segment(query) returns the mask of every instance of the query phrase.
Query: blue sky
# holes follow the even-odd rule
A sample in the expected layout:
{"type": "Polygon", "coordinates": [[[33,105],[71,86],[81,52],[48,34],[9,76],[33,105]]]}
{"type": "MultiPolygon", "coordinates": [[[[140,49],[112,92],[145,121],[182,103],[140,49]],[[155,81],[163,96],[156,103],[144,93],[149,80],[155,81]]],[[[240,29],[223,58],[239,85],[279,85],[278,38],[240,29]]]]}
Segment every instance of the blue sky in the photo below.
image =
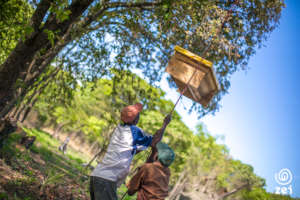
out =
{"type": "MultiPolygon", "coordinates": [[[[214,116],[210,115],[198,120],[195,114],[188,114],[184,107],[189,107],[190,103],[188,100],[183,100],[178,106],[176,110],[182,115],[184,121],[189,127],[194,128],[197,123],[202,122],[206,125],[208,131],[214,135],[225,135],[224,143],[228,146],[233,157],[253,166],[257,174],[266,179],[268,192],[274,192],[278,185],[273,176],[283,168],[287,168],[293,173],[292,188],[294,197],[300,197],[300,156],[298,155],[300,147],[300,54],[300,1],[294,0],[289,0],[285,2],[287,6],[283,11],[279,27],[273,32],[263,48],[259,49],[254,57],[252,57],[249,64],[249,70],[238,72],[232,76],[230,92],[221,101],[222,108],[214,116]]],[[[167,93],[167,97],[175,101],[178,95],[175,91],[168,89],[165,81],[161,81],[161,86],[167,93]]]]}

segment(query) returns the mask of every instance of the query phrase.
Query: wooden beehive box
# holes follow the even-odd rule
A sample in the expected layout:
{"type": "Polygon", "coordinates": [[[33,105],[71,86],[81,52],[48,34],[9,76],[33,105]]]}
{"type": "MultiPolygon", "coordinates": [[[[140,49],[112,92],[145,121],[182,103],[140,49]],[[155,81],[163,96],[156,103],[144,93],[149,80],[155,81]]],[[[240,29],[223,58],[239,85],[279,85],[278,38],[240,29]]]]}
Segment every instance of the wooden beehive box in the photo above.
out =
{"type": "Polygon", "coordinates": [[[169,61],[166,71],[170,74],[172,78],[175,82],[180,92],[184,90],[185,86],[187,85],[187,88],[183,95],[201,104],[205,107],[208,105],[213,96],[217,93],[219,89],[219,85],[216,78],[213,68],[213,64],[211,62],[204,59],[176,45],[174,54],[169,61]],[[190,79],[194,72],[196,72],[188,85],[187,84],[190,79]]]}

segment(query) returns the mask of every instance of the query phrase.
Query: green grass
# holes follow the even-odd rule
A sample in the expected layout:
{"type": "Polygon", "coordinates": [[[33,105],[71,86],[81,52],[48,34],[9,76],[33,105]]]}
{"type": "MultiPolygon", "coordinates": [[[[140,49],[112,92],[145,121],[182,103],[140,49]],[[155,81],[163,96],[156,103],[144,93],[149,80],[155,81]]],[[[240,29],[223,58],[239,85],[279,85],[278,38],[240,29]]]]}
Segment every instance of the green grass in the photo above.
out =
{"type": "Polygon", "coordinates": [[[31,129],[23,128],[26,133],[31,136],[36,136],[36,140],[40,143],[40,148],[35,145],[32,147],[32,151],[40,154],[44,156],[45,159],[50,161],[57,162],[57,160],[58,156],[60,161],[61,157],[60,156],[65,156],[67,158],[66,162],[73,165],[76,169],[81,170],[82,168],[82,164],[88,162],[90,158],[82,153],[76,151],[68,146],[67,153],[64,155],[60,152],[59,153],[58,148],[61,144],[61,142],[54,138],[48,133],[37,129],[31,129]],[[54,155],[57,154],[59,155],[54,155]]]}
{"type": "MultiPolygon", "coordinates": [[[[33,151],[37,151],[39,154],[43,155],[45,160],[48,160],[54,163],[60,163],[61,158],[60,155],[53,154],[53,152],[57,151],[58,148],[61,143],[54,138],[49,134],[43,131],[36,129],[28,129],[24,128],[24,129],[29,135],[36,136],[38,141],[41,145],[40,147],[34,146],[32,148],[33,151]],[[50,151],[49,152],[50,148],[52,151],[50,151]]],[[[85,155],[70,148],[68,148],[68,150],[65,156],[69,157],[68,165],[72,165],[74,167],[79,170],[82,170],[82,163],[87,163],[90,159],[85,155]]],[[[118,196],[122,198],[123,195],[127,190],[126,186],[123,184],[118,190],[118,196]]],[[[131,200],[136,199],[136,195],[132,196],[129,196],[127,194],[124,200],[131,200]]],[[[63,166],[62,162],[59,166],[63,166]]],[[[55,176],[54,178],[53,182],[54,180],[55,182],[55,176]]],[[[62,155],[64,154],[59,153],[62,155]]]]}
{"type": "Polygon", "coordinates": [[[21,135],[17,134],[11,134],[4,142],[4,144],[0,152],[1,152],[1,157],[4,157],[3,153],[4,153],[8,154],[5,156],[13,157],[11,156],[16,156],[20,151],[18,149],[12,148],[13,145],[12,144],[21,139],[21,135]]]}
{"type": "Polygon", "coordinates": [[[17,133],[12,133],[5,142],[3,147],[0,151],[1,157],[8,166],[14,171],[21,174],[23,178],[16,178],[8,181],[6,185],[7,193],[4,192],[0,193],[0,199],[37,199],[34,193],[35,191],[31,191],[31,194],[26,196],[26,188],[28,190],[35,185],[40,185],[41,190],[49,185],[66,184],[72,183],[79,186],[74,186],[77,192],[79,191],[88,192],[87,185],[87,181],[86,177],[91,173],[83,168],[82,163],[88,162],[89,157],[68,147],[67,152],[65,155],[61,152],[57,150],[61,142],[54,138],[49,134],[43,131],[35,129],[22,128],[30,136],[35,136],[36,140],[33,146],[28,150],[18,147],[19,142],[22,136],[17,133]],[[9,192],[10,196],[7,197],[9,192]]]}
{"type": "Polygon", "coordinates": [[[3,192],[1,192],[0,195],[0,199],[8,199],[8,194],[3,192]]]}
{"type": "MultiPolygon", "coordinates": [[[[124,197],[123,196],[127,190],[126,186],[124,184],[123,183],[119,189],[118,187],[118,196],[120,200],[122,198],[120,197],[124,197]]],[[[137,199],[137,195],[136,194],[132,196],[126,195],[124,199],[122,200],[135,200],[137,199]]]]}
{"type": "MultiPolygon", "coordinates": [[[[67,152],[65,155],[57,149],[62,143],[46,132],[36,129],[22,128],[30,136],[35,136],[36,140],[33,146],[28,150],[16,148],[16,144],[18,144],[21,139],[21,135],[17,133],[14,133],[10,135],[3,148],[0,152],[4,153],[6,156],[5,160],[13,170],[19,172],[24,176],[21,178],[13,179],[7,183],[9,188],[15,188],[13,191],[9,191],[10,195],[8,198],[6,193],[0,193],[0,199],[38,199],[37,198],[32,190],[27,196],[26,192],[27,186],[30,191],[30,186],[34,187],[38,182],[42,191],[48,185],[52,185],[63,184],[66,179],[71,180],[80,186],[72,189],[74,193],[82,191],[88,196],[89,191],[88,186],[90,182],[86,179],[91,172],[83,168],[82,164],[87,162],[91,159],[79,151],[78,152],[68,146],[67,152]],[[44,161],[45,165],[38,164],[34,159],[34,155],[44,161]],[[41,181],[36,175],[36,171],[39,171],[44,177],[41,181]],[[11,196],[12,192],[14,192],[14,197],[11,196]]],[[[127,189],[125,185],[122,185],[118,190],[118,194],[119,198],[123,196],[127,189]]],[[[123,200],[131,200],[136,199],[136,196],[127,196],[123,200]]]]}

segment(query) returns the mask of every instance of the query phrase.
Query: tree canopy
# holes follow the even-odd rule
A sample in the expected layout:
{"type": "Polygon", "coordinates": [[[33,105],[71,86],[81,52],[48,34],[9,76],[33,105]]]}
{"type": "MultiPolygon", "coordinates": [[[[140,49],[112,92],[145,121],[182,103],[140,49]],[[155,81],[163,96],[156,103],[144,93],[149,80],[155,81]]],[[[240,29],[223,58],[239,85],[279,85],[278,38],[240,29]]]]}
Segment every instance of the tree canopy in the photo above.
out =
{"type": "MultiPolygon", "coordinates": [[[[235,71],[246,68],[249,58],[255,53],[255,49],[261,46],[272,30],[278,25],[282,7],[285,6],[281,0],[258,1],[254,0],[238,1],[207,1],[189,0],[175,1],[171,0],[137,1],[76,0],[72,1],[58,0],[20,1],[33,10],[31,18],[20,35],[24,38],[19,40],[0,67],[0,97],[1,117],[5,116],[28,91],[32,88],[34,84],[47,70],[52,62],[54,66],[65,70],[76,80],[95,80],[103,76],[111,76],[111,68],[126,70],[140,69],[152,85],[159,81],[175,45],[181,46],[213,62],[216,69],[216,74],[222,88],[207,108],[194,104],[192,108],[198,112],[199,116],[218,110],[221,97],[227,92],[230,85],[230,77],[235,71]]],[[[49,79],[54,80],[54,76],[48,76],[49,79]]],[[[72,81],[76,85],[79,81],[72,81]]],[[[9,34],[4,39],[8,40],[9,34]]]]}

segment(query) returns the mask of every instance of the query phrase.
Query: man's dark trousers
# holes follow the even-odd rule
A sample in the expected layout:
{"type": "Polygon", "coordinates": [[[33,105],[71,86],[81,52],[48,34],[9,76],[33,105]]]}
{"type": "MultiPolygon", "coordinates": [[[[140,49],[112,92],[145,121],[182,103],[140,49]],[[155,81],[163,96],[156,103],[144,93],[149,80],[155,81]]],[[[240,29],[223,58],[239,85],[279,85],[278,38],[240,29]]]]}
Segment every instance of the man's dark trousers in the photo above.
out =
{"type": "Polygon", "coordinates": [[[91,200],[117,200],[117,186],[116,182],[110,181],[99,177],[91,176],[90,179],[90,190],[91,200]]]}

